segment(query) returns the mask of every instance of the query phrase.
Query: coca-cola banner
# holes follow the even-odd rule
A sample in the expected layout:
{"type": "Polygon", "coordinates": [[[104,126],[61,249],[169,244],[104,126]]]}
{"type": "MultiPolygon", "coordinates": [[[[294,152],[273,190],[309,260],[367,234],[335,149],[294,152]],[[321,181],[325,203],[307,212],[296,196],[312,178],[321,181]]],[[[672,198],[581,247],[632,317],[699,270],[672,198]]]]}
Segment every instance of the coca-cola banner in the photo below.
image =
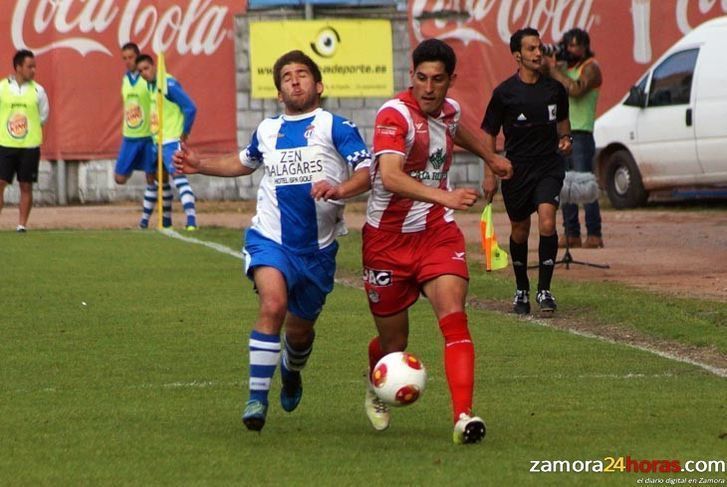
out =
{"type": "Polygon", "coordinates": [[[619,101],[654,61],[685,34],[705,20],[727,14],[727,0],[410,0],[408,4],[410,36],[413,46],[424,39],[434,37],[446,40],[455,50],[458,56],[458,78],[450,94],[462,103],[464,123],[473,128],[479,126],[493,88],[516,71],[516,64],[509,50],[509,39],[512,33],[522,27],[531,26],[540,31],[544,43],[558,43],[565,31],[577,26],[588,31],[591,38],[591,46],[602,69],[604,80],[598,107],[599,115],[619,101]]]}
{"type": "Polygon", "coordinates": [[[165,52],[168,71],[179,80],[198,108],[196,121],[191,133],[190,142],[207,154],[233,150],[236,146],[236,118],[234,36],[234,14],[245,10],[246,1],[235,0],[0,0],[0,75],[13,73],[12,56],[19,49],[29,49],[35,53],[37,66],[36,80],[46,88],[50,102],[50,117],[44,129],[43,157],[50,159],[93,159],[115,157],[120,143],[122,118],[121,83],[125,69],[121,59],[120,46],[129,41],[137,43],[144,53],[165,52]]]}

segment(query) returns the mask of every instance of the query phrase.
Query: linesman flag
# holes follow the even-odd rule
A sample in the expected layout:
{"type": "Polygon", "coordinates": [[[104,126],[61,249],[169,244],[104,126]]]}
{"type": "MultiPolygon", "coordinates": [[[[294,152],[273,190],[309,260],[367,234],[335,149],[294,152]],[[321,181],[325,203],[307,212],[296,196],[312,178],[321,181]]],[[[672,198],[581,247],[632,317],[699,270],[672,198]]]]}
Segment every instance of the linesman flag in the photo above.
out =
{"type": "Polygon", "coordinates": [[[158,191],[157,198],[157,205],[158,223],[157,228],[163,228],[163,149],[164,134],[163,97],[167,95],[168,90],[167,81],[167,74],[165,62],[165,57],[163,52],[158,52],[157,57],[156,86],[156,94],[157,134],[157,187],[158,191]]]}
{"type": "Polygon", "coordinates": [[[483,250],[485,257],[486,272],[506,268],[508,265],[508,254],[498,246],[492,218],[492,204],[488,202],[483,211],[481,217],[480,226],[483,250]]]}

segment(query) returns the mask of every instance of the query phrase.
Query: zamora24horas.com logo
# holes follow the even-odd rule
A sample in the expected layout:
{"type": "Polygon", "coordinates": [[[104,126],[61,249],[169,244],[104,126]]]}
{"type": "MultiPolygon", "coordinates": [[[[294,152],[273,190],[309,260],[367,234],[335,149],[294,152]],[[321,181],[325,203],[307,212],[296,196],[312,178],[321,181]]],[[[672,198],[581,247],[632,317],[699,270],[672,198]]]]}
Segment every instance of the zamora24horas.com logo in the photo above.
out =
{"type": "MultiPolygon", "coordinates": [[[[727,473],[727,460],[688,460],[684,461],[677,459],[639,459],[628,456],[615,457],[607,456],[601,459],[585,460],[530,460],[530,472],[535,473],[632,473],[649,474],[690,473],[723,474],[727,473]]],[[[719,478],[711,479],[702,479],[708,484],[723,484],[727,483],[723,475],[719,478]]],[[[699,483],[688,481],[700,479],[685,479],[672,479],[685,481],[680,483],[699,483]]],[[[658,478],[644,483],[661,483],[658,478]]]]}

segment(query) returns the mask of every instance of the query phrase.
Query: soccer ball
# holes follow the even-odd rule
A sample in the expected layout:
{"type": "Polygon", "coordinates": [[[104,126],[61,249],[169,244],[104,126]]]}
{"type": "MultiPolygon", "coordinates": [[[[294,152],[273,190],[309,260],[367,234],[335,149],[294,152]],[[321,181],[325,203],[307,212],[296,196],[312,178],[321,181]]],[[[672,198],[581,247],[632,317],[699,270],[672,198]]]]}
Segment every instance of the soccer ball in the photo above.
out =
{"type": "Polygon", "coordinates": [[[383,357],[375,366],[372,375],[373,388],[376,394],[382,401],[392,406],[406,406],[416,402],[424,391],[427,377],[426,369],[418,358],[407,352],[394,352],[383,357]]]}

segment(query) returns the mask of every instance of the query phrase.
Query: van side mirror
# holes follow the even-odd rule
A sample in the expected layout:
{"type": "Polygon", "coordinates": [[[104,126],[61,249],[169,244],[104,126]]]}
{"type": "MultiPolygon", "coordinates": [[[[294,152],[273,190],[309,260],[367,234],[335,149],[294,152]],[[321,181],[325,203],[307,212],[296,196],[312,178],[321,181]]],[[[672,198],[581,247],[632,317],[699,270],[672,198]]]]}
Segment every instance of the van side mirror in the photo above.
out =
{"type": "Polygon", "coordinates": [[[632,86],[630,89],[629,95],[625,101],[624,105],[637,107],[642,108],[644,107],[646,99],[645,93],[637,86],[632,86]]]}

